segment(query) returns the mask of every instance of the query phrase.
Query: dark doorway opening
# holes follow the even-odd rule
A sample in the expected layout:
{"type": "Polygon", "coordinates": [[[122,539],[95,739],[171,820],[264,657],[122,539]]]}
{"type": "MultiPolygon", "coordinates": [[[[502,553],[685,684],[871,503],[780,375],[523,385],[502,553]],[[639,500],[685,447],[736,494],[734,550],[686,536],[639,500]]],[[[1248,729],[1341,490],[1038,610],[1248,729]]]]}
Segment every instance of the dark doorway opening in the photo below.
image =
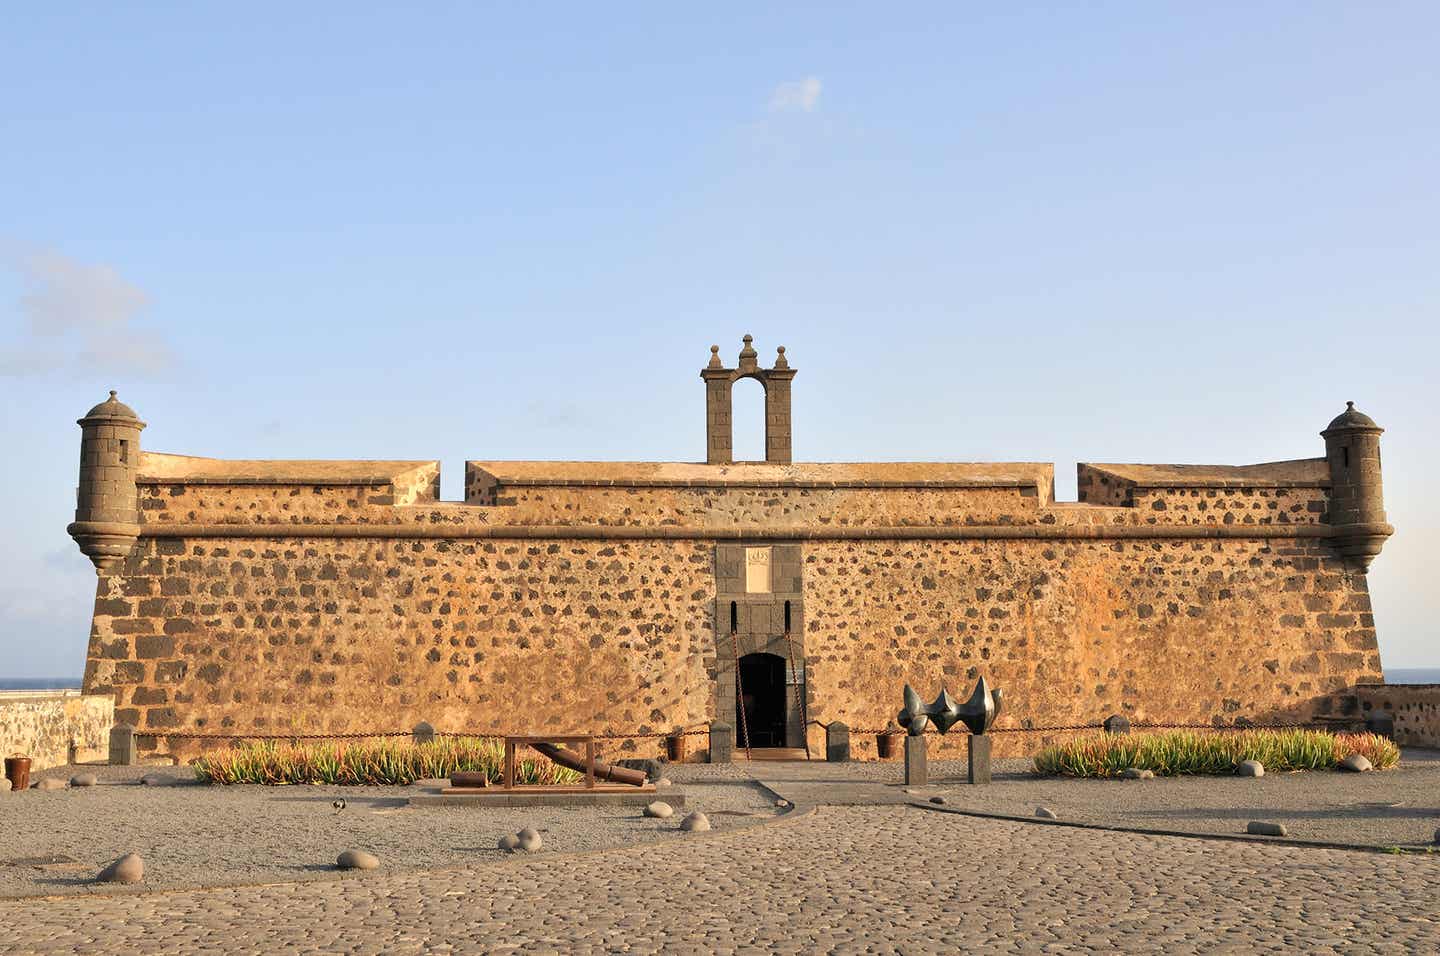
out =
{"type": "Polygon", "coordinates": [[[786,742],[785,727],[786,708],[785,659],[777,655],[764,653],[752,653],[739,658],[739,680],[737,684],[737,713],[743,713],[743,719],[737,720],[737,739],[741,747],[768,748],[784,747],[786,742]]]}

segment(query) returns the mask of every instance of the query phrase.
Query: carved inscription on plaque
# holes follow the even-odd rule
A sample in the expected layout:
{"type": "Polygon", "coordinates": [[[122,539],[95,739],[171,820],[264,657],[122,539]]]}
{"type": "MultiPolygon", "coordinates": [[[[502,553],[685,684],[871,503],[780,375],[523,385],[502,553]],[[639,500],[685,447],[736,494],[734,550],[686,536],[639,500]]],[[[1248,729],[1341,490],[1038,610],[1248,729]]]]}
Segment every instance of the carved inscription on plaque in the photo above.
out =
{"type": "Polygon", "coordinates": [[[745,552],[746,593],[771,593],[771,547],[746,547],[745,552]]]}

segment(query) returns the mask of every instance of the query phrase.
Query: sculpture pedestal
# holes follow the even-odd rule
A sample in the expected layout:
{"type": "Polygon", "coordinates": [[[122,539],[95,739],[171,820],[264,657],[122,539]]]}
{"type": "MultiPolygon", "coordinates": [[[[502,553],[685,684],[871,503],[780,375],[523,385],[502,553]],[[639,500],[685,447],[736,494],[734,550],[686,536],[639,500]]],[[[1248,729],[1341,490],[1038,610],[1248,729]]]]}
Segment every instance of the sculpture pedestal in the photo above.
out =
{"type": "Polygon", "coordinates": [[[905,770],[904,781],[907,786],[925,785],[928,781],[928,768],[926,742],[923,735],[906,735],[904,749],[904,766],[905,770]]]}
{"type": "Polygon", "coordinates": [[[991,780],[991,766],[992,738],[987,734],[972,734],[967,737],[968,780],[969,784],[989,784],[991,780]]]}

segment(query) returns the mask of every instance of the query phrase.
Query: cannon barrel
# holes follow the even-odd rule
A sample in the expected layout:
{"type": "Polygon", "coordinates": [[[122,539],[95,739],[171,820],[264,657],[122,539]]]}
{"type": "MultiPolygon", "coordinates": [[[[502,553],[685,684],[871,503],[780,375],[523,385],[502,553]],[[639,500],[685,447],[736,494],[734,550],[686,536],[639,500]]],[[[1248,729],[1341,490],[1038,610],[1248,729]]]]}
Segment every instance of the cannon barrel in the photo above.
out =
{"type": "MultiPolygon", "coordinates": [[[[643,771],[617,767],[596,759],[594,766],[595,779],[642,787],[646,780],[646,775],[643,771]]],[[[572,750],[548,743],[530,743],[532,748],[558,764],[581,773],[586,773],[586,763],[583,755],[572,750]]]]}

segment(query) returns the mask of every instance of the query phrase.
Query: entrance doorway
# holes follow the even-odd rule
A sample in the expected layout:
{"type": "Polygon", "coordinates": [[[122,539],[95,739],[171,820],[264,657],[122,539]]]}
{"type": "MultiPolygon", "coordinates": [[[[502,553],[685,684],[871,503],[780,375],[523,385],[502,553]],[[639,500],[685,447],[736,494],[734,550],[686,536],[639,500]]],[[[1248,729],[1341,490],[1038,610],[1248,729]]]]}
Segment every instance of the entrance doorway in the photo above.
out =
{"type": "Polygon", "coordinates": [[[778,748],[786,746],[786,674],[785,659],[778,655],[765,653],[752,653],[739,658],[739,680],[737,684],[737,715],[743,714],[743,718],[737,720],[737,741],[740,747],[767,748],[778,748]]]}

